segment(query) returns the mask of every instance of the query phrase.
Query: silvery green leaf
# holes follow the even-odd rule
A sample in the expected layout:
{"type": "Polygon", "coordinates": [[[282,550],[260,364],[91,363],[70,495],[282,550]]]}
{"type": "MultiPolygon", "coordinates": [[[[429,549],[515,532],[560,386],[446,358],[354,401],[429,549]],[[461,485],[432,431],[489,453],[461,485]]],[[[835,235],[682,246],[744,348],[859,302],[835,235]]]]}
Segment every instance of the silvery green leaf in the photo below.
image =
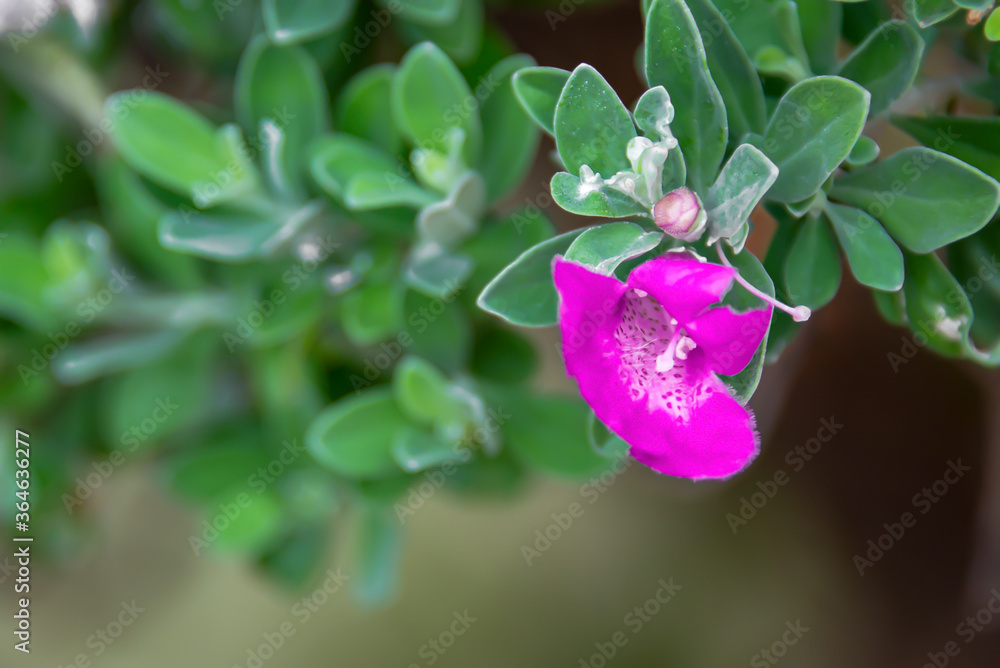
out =
{"type": "Polygon", "coordinates": [[[467,165],[462,155],[465,136],[464,132],[459,128],[450,128],[446,135],[447,152],[443,153],[434,149],[416,149],[411,154],[411,162],[414,174],[419,182],[426,187],[445,194],[449,193],[468,169],[467,165]]]}
{"type": "Polygon", "coordinates": [[[631,115],[607,81],[591,65],[581,64],[572,73],[564,86],[557,104],[554,119],[554,134],[558,151],[568,170],[576,172],[585,164],[603,176],[609,176],[628,167],[626,148],[628,143],[636,134],[631,115]]]}
{"type": "Polygon", "coordinates": [[[623,193],[601,186],[590,186],[581,182],[580,178],[566,172],[558,172],[552,177],[551,188],[553,200],[566,211],[580,215],[614,218],[619,218],[637,215],[648,215],[649,211],[623,193]]]}
{"type": "Polygon", "coordinates": [[[450,252],[435,243],[429,243],[415,249],[406,263],[403,274],[405,282],[419,292],[431,297],[440,298],[454,292],[457,286],[464,284],[474,268],[474,262],[468,255],[450,252]]]}
{"type": "Polygon", "coordinates": [[[417,229],[424,238],[448,248],[474,233],[479,228],[479,221],[485,209],[486,191],[481,177],[473,171],[468,171],[455,186],[447,199],[426,206],[420,212],[417,219],[417,229]]]}
{"type": "Polygon", "coordinates": [[[737,254],[741,253],[747,240],[753,224],[748,221],[737,230],[727,241],[734,251],[737,254]]]}
{"type": "Polygon", "coordinates": [[[645,32],[645,71],[650,86],[662,85],[685,103],[679,107],[671,129],[684,152],[689,180],[696,192],[706,188],[716,173],[725,154],[729,136],[728,121],[725,104],[709,70],[702,36],[697,23],[683,0],[653,0],[647,14],[645,32]]]}
{"type": "Polygon", "coordinates": [[[638,225],[630,222],[614,222],[590,228],[574,240],[565,254],[565,259],[589,266],[597,272],[611,277],[617,267],[624,261],[643,254],[655,248],[663,238],[663,234],[659,232],[648,232],[638,225]]]}
{"type": "Polygon", "coordinates": [[[722,169],[715,182],[709,190],[705,203],[708,213],[709,243],[713,243],[722,238],[727,238],[737,233],[747,220],[754,208],[778,177],[778,168],[758,149],[748,144],[742,144],[734,152],[722,169]]]}
{"type": "Polygon", "coordinates": [[[670,98],[669,94],[663,86],[657,86],[648,90],[642,95],[637,103],[633,114],[636,126],[647,136],[655,140],[671,138],[674,146],[676,142],[669,127],[675,116],[675,110],[670,98]]]}

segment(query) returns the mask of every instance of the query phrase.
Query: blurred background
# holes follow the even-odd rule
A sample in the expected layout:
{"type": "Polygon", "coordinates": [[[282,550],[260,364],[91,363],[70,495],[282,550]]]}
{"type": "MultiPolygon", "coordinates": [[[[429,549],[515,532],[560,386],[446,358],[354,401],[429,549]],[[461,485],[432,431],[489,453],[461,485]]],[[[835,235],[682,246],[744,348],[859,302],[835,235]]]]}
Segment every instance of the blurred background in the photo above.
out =
{"type": "MultiPolygon", "coordinates": [[[[378,608],[360,606],[342,585],[355,574],[349,532],[339,532],[318,580],[292,590],[269,581],[242,560],[192,552],[189,541],[200,520],[157,484],[143,461],[131,463],[98,489],[82,510],[90,524],[71,550],[32,562],[32,654],[15,652],[8,632],[1,665],[134,667],[219,666],[339,667],[364,666],[699,666],[996,666],[1000,654],[1000,462],[1000,386],[996,374],[914,347],[912,333],[885,325],[866,292],[847,279],[835,302],[814,317],[765,378],[752,403],[763,438],[763,453],[747,472],[725,483],[667,480],[636,464],[596,480],[570,483],[536,479],[514,500],[477,502],[434,493],[407,519],[399,597],[378,608]],[[901,516],[909,511],[916,520],[901,529],[901,516]]],[[[642,92],[631,57],[643,34],[638,2],[568,2],[559,5],[523,1],[487,7],[487,14],[518,48],[541,64],[567,68],[589,61],[629,101],[642,92]]],[[[233,77],[224,53],[230,22],[207,41],[177,44],[150,2],[114,15],[126,55],[105,73],[113,90],[137,85],[147,64],[161,63],[171,74],[161,89],[180,98],[213,97],[214,88],[198,49],[215,42],[220,53],[210,77],[233,77]]],[[[30,169],[47,171],[42,143],[69,144],[80,130],[72,115],[91,114],[93,102],[68,68],[48,110],[11,128],[11,106],[23,103],[7,83],[0,113],[0,136],[20,162],[1,165],[0,188],[10,202],[30,169]]],[[[534,338],[544,362],[540,385],[572,392],[556,353],[554,332],[545,329],[534,338]]],[[[545,139],[527,182],[511,201],[536,201],[555,169],[545,156],[554,147],[545,139]]],[[[54,20],[92,22],[99,8],[81,0],[54,20]]],[[[14,613],[12,570],[0,569],[5,620],[14,613]]],[[[31,73],[6,53],[0,68],[8,82],[31,73]]],[[[759,253],[766,249],[769,223],[761,217],[748,247],[759,253]]],[[[562,231],[588,222],[551,207],[547,212],[562,231]]],[[[887,127],[871,130],[887,152],[905,140],[887,127]]],[[[30,2],[0,2],[0,17],[10,23],[30,2]]],[[[74,202],[52,199],[51,219],[74,202]]]]}

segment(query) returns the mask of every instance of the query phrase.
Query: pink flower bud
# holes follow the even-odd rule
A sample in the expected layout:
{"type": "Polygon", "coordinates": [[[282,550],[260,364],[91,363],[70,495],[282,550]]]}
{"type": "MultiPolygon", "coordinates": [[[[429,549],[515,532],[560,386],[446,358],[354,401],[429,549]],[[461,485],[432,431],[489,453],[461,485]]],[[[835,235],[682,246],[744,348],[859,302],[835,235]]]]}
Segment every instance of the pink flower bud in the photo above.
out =
{"type": "Polygon", "coordinates": [[[706,217],[697,194],[685,187],[681,187],[669,193],[656,203],[653,209],[655,223],[668,235],[686,241],[692,241],[698,238],[701,234],[705,225],[706,217]]]}

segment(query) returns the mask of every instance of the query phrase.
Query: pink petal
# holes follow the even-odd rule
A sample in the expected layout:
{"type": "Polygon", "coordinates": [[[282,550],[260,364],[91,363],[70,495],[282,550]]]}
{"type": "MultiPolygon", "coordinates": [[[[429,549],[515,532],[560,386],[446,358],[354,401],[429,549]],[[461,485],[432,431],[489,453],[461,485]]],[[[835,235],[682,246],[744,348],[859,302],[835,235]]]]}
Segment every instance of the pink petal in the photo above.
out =
{"type": "Polygon", "coordinates": [[[687,258],[679,254],[667,254],[646,262],[633,270],[627,280],[629,286],[643,291],[651,295],[675,318],[683,325],[695,318],[705,310],[720,301],[733,282],[735,269],[687,258]]]}
{"type": "MultiPolygon", "coordinates": [[[[716,479],[729,477],[746,468],[759,453],[759,442],[752,413],[737,402],[718,378],[702,369],[700,381],[688,388],[686,398],[690,403],[687,420],[672,418],[668,412],[652,411],[646,418],[637,413],[635,418],[623,420],[616,425],[605,424],[632,446],[629,452],[636,460],[663,474],[694,479],[716,479]]],[[[696,373],[689,367],[689,375],[696,373]]]]}
{"type": "Polygon", "coordinates": [[[745,467],[759,451],[751,414],[732,398],[722,382],[712,374],[703,350],[695,347],[684,360],[675,360],[673,369],[657,372],[656,360],[667,348],[674,326],[660,305],[649,296],[641,296],[613,278],[595,274],[583,266],[557,259],[554,266],[555,285],[561,297],[560,320],[566,365],[569,375],[577,380],[581,394],[606,426],[630,444],[633,457],[661,473],[695,479],[728,477],[745,467]]]}
{"type": "Polygon", "coordinates": [[[686,324],[686,332],[707,355],[710,370],[725,375],[732,375],[740,372],[747,366],[767,332],[772,313],[771,307],[738,313],[727,306],[709,310],[686,324]]]}

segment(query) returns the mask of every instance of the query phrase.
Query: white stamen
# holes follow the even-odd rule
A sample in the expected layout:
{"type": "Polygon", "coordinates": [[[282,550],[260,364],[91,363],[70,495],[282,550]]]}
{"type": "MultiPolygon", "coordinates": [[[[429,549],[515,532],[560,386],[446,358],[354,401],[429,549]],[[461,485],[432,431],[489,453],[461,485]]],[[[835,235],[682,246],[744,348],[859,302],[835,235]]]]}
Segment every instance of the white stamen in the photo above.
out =
{"type": "Polygon", "coordinates": [[[675,354],[676,359],[682,360],[682,361],[687,359],[689,353],[695,349],[697,345],[690,337],[684,336],[680,341],[677,346],[675,354]]]}
{"type": "Polygon", "coordinates": [[[675,327],[673,333],[665,351],[657,357],[655,366],[658,373],[669,371],[675,366],[675,352],[680,341],[685,338],[681,328],[675,327]]]}
{"type": "MultiPolygon", "coordinates": [[[[735,279],[740,285],[759,298],[777,308],[786,312],[797,322],[802,322],[808,320],[811,315],[811,309],[805,306],[801,306],[791,307],[779,301],[756,288],[748,282],[736,270],[735,279]]],[[[722,243],[716,245],[718,254],[723,265],[729,268],[734,268],[725,255],[722,249],[722,243]]]]}

